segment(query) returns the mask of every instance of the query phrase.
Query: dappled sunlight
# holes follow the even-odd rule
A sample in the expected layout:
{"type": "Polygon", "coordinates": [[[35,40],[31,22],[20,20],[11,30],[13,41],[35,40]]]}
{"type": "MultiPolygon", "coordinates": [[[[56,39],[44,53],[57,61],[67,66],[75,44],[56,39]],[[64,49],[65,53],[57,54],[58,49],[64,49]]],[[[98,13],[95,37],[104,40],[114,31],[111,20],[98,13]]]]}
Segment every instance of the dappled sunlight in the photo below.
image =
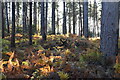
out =
{"type": "MultiPolygon", "coordinates": [[[[79,37],[75,35],[70,35],[69,37],[65,35],[48,35],[47,37],[48,39],[49,40],[43,43],[37,42],[37,41],[37,39],[33,39],[36,43],[32,46],[34,47],[28,47],[23,49],[22,47],[18,46],[15,52],[7,52],[3,53],[5,57],[6,56],[9,55],[9,58],[5,60],[3,58],[0,62],[1,63],[0,68],[1,72],[5,73],[6,75],[6,77],[10,78],[11,76],[15,78],[21,77],[24,78],[35,78],[35,76],[39,76],[39,78],[41,78],[46,77],[51,75],[51,73],[57,73],[60,78],[63,79],[67,79],[71,77],[79,74],[79,75],[81,74],[81,77],[84,77],[88,75],[87,73],[86,75],[87,67],[88,69],[91,67],[88,65],[93,65],[94,69],[92,69],[88,71],[91,72],[95,70],[96,69],[97,71],[97,67],[101,66],[101,68],[101,69],[105,69],[102,66],[103,66],[102,55],[99,51],[99,47],[95,45],[96,44],[98,44],[97,40],[99,40],[99,38],[92,38],[88,40],[84,38],[79,37]],[[81,72],[81,69],[82,68],[83,69],[83,73],[82,74],[80,73],[78,72],[74,73],[76,70],[81,72]],[[33,74],[32,75],[32,77],[30,77],[29,73],[33,74]],[[69,73],[70,70],[73,73],[69,73]],[[17,74],[14,76],[11,74],[13,74],[17,74]],[[50,46],[49,44],[52,42],[52,43],[50,46]],[[63,44],[62,42],[66,42],[63,44]],[[61,41],[61,38],[63,40],[61,41]],[[69,46],[66,45],[70,44],[69,45],[69,46]],[[18,75],[20,74],[21,76],[18,75]],[[80,66],[81,68],[79,68],[80,66]],[[94,42],[94,45],[93,43],[94,42]],[[46,45],[48,46],[45,46],[46,45]],[[53,45],[55,46],[52,46],[53,45]],[[16,72],[17,70],[17,73],[16,72]],[[71,75],[73,76],[70,76],[71,75]]],[[[119,57],[120,56],[116,57],[116,65],[114,66],[116,74],[120,72],[119,65],[119,57]]],[[[34,37],[41,37],[36,35],[35,35],[34,37]]],[[[95,78],[95,76],[97,74],[93,74],[95,78]]],[[[98,71],[102,72],[102,70],[100,70],[98,71]]],[[[100,75],[104,75],[99,73],[98,73],[100,75]]],[[[91,75],[91,73],[88,74],[91,75]]],[[[21,43],[23,42],[18,42],[21,43]]],[[[116,76],[115,74],[114,76],[116,76]]]]}

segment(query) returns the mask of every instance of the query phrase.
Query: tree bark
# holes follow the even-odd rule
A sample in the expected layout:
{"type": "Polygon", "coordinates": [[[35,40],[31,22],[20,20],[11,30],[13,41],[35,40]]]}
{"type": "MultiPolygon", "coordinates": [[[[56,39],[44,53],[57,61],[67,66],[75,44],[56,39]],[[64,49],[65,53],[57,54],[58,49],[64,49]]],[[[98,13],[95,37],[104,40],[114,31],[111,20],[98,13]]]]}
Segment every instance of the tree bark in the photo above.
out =
{"type": "Polygon", "coordinates": [[[4,10],[5,10],[4,7],[4,3],[2,1],[2,38],[6,37],[5,36],[5,21],[4,10]]]}
{"type": "Polygon", "coordinates": [[[41,32],[43,41],[47,40],[46,39],[45,27],[45,23],[44,10],[44,2],[41,2],[41,32]]]}
{"type": "Polygon", "coordinates": [[[52,34],[55,34],[55,2],[52,2],[52,34]]]}
{"type": "Polygon", "coordinates": [[[9,21],[11,21],[10,18],[11,7],[11,3],[9,1],[9,21]]]}
{"type": "Polygon", "coordinates": [[[57,7],[57,33],[57,34],[61,33],[59,31],[59,12],[58,11],[59,11],[57,7]]]}
{"type": "Polygon", "coordinates": [[[9,29],[10,31],[9,26],[8,14],[8,9],[7,2],[5,2],[6,10],[6,18],[7,22],[6,20],[7,24],[7,32],[10,33],[9,29]]]}
{"type": "Polygon", "coordinates": [[[46,2],[46,8],[45,12],[46,10],[45,21],[45,32],[47,35],[47,20],[48,8],[48,2],[46,2]]]}
{"type": "MultiPolygon", "coordinates": [[[[120,27],[120,0],[119,2],[119,29],[120,27]]],[[[120,28],[119,30],[119,38],[120,36],[120,28]]]]}
{"type": "Polygon", "coordinates": [[[83,26],[84,24],[83,29],[83,34],[85,38],[88,38],[88,0],[84,0],[83,11],[84,9],[83,14],[83,26]]]}
{"type": "Polygon", "coordinates": [[[26,24],[25,29],[26,34],[27,33],[29,25],[29,23],[28,16],[29,18],[28,13],[28,7],[29,3],[27,1],[25,4],[25,23],[26,21],[25,26],[26,24]]]}
{"type": "MultiPolygon", "coordinates": [[[[37,29],[37,33],[40,33],[40,19],[38,19],[37,23],[38,25],[37,29]]],[[[38,16],[37,14],[38,18],[39,18],[40,14],[40,7],[41,3],[39,1],[38,4],[38,16]]]]}
{"type": "Polygon", "coordinates": [[[37,32],[37,6],[35,1],[34,3],[34,22],[35,32],[37,32]]]}
{"type": "Polygon", "coordinates": [[[119,29],[118,25],[119,27],[118,20],[118,2],[103,2],[102,5],[102,19],[101,34],[100,49],[103,54],[104,54],[104,59],[107,60],[105,61],[110,60],[111,65],[115,64],[115,56],[117,55],[118,51],[118,33],[119,29]]]}
{"type": "MultiPolygon", "coordinates": [[[[2,2],[0,0],[0,26],[2,26],[2,2]]],[[[2,36],[2,27],[0,27],[0,39],[2,36]]],[[[2,46],[1,45],[1,47],[2,47],[2,46]]]]}
{"type": "Polygon", "coordinates": [[[79,35],[82,36],[82,17],[81,12],[82,14],[81,7],[81,2],[79,2],[79,35]]]}
{"type": "Polygon", "coordinates": [[[66,22],[66,13],[65,6],[65,2],[63,2],[63,34],[66,34],[67,33],[66,22]]]}
{"type": "Polygon", "coordinates": [[[11,36],[12,34],[11,39],[11,47],[15,47],[15,4],[16,3],[12,2],[12,32],[11,36]]]}
{"type": "Polygon", "coordinates": [[[96,0],[95,1],[95,13],[96,25],[96,37],[100,36],[97,34],[99,33],[98,30],[98,15],[97,8],[97,4],[96,0]]]}
{"type": "Polygon", "coordinates": [[[93,14],[94,14],[93,17],[93,37],[97,36],[96,35],[96,16],[95,18],[96,12],[95,14],[96,10],[95,8],[96,4],[96,0],[94,0],[94,1],[93,14]]]}
{"type": "Polygon", "coordinates": [[[17,7],[17,29],[19,26],[19,2],[16,3],[17,7]]]}
{"type": "Polygon", "coordinates": [[[23,34],[27,31],[26,27],[27,25],[26,26],[27,21],[26,20],[27,16],[27,12],[25,11],[27,11],[26,7],[27,9],[26,5],[27,7],[26,2],[23,2],[23,34]]]}
{"type": "Polygon", "coordinates": [[[73,34],[75,34],[75,15],[76,17],[75,12],[75,2],[73,2],[73,34]]]}
{"type": "Polygon", "coordinates": [[[30,16],[29,14],[30,18],[30,22],[29,25],[30,23],[29,28],[29,45],[32,45],[32,2],[29,3],[30,7],[30,16]]]}
{"type": "MultiPolygon", "coordinates": [[[[83,35],[83,21],[82,18],[83,20],[82,15],[82,6],[81,8],[81,38],[83,35]]],[[[82,5],[83,5],[82,1],[81,4],[82,5]]]]}
{"type": "Polygon", "coordinates": [[[69,33],[71,33],[71,17],[70,6],[69,7],[69,33]]]}

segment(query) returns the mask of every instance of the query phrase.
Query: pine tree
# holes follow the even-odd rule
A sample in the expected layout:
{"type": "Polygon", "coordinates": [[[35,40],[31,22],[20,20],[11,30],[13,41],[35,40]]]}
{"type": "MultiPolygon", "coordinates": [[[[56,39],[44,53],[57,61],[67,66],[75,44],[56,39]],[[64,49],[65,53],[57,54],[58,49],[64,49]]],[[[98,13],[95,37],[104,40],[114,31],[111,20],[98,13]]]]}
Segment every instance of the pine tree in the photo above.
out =
{"type": "Polygon", "coordinates": [[[41,33],[43,41],[47,40],[46,39],[45,26],[45,21],[44,8],[44,2],[41,2],[41,33]]]}
{"type": "Polygon", "coordinates": [[[88,38],[88,0],[84,0],[83,4],[84,2],[83,7],[83,35],[86,37],[84,38],[88,38]]]}
{"type": "Polygon", "coordinates": [[[118,17],[119,19],[118,14],[118,2],[103,2],[102,5],[102,20],[101,33],[101,37],[100,48],[101,52],[105,55],[104,56],[105,61],[108,61],[109,60],[112,66],[115,62],[115,56],[117,55],[118,51],[118,40],[119,28],[118,19],[119,21],[118,17]]]}
{"type": "Polygon", "coordinates": [[[11,47],[15,47],[15,2],[12,2],[12,32],[11,36],[12,34],[11,39],[11,47]]]}
{"type": "Polygon", "coordinates": [[[29,32],[29,45],[32,45],[32,2],[29,3],[30,7],[30,14],[29,17],[30,15],[30,19],[29,32]]]}
{"type": "Polygon", "coordinates": [[[67,33],[66,22],[66,13],[65,6],[65,2],[63,2],[63,34],[66,34],[67,33]]]}
{"type": "Polygon", "coordinates": [[[52,34],[55,34],[55,2],[52,2],[52,34]]]}

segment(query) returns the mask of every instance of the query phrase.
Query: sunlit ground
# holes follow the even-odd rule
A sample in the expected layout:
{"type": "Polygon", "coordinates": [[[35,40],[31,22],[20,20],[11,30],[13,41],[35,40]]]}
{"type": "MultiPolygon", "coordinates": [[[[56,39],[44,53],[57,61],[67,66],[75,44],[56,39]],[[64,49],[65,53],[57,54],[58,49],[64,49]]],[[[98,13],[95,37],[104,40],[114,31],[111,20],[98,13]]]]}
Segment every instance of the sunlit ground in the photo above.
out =
{"type": "MultiPolygon", "coordinates": [[[[99,50],[100,46],[99,47],[100,42],[100,38],[89,38],[88,40],[83,37],[80,37],[76,35],[71,34],[63,35],[48,35],[46,41],[42,41],[42,37],[38,35],[33,35],[33,45],[31,46],[28,45],[28,36],[24,36],[20,34],[16,34],[16,48],[10,48],[10,38],[9,36],[2,40],[3,48],[2,54],[3,56],[1,60],[0,61],[0,70],[2,73],[3,78],[26,78],[33,79],[37,78],[42,79],[48,79],[52,78],[57,79],[59,78],[64,80],[65,79],[76,78],[74,79],[83,78],[93,78],[116,77],[120,77],[119,75],[120,71],[120,56],[117,56],[115,66],[110,66],[111,63],[104,64],[104,61],[102,55],[99,50]]],[[[119,49],[120,47],[120,42],[119,44],[119,49]]]]}

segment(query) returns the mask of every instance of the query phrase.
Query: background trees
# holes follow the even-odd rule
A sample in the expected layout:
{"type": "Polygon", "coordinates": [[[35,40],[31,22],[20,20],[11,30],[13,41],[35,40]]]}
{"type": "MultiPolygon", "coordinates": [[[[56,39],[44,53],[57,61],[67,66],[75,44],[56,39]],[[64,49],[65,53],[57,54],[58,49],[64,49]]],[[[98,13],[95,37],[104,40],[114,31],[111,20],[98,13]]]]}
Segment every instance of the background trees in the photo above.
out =
{"type": "MultiPolygon", "coordinates": [[[[44,21],[45,23],[46,34],[49,34],[49,32],[56,34],[56,33],[63,34],[63,32],[68,33],[73,33],[78,35],[78,34],[82,36],[83,35],[83,31],[87,28],[83,29],[83,15],[86,15],[83,12],[83,3],[81,2],[65,2],[65,8],[64,6],[64,2],[58,2],[58,5],[57,2],[54,2],[48,3],[48,1],[44,7],[44,12],[45,18],[46,20],[44,21]],[[63,25],[66,24],[66,28],[67,29],[62,29],[65,28],[63,25]],[[60,5],[62,4],[63,6],[60,5]],[[52,7],[54,8],[49,8],[52,7]]],[[[16,21],[15,19],[16,25],[16,33],[18,33],[23,32],[24,36],[26,34],[29,27],[29,23],[30,17],[28,16],[29,12],[28,2],[23,2],[22,4],[17,2],[15,6],[16,6],[16,13],[18,13],[14,16],[16,16],[16,21]],[[21,24],[22,23],[24,24],[21,24]]],[[[101,29],[97,28],[97,21],[98,23],[98,28],[100,25],[100,10],[99,12],[100,5],[96,4],[96,7],[94,6],[95,4],[91,2],[92,3],[88,3],[87,7],[89,7],[88,9],[88,24],[85,25],[88,25],[88,30],[88,34],[91,35],[97,34],[100,30],[101,29]],[[89,18],[90,19],[89,17],[91,17],[91,22],[90,22],[89,18]],[[95,27],[94,25],[93,22],[94,20],[95,22],[95,27]],[[94,27],[94,29],[92,29],[93,27],[93,25],[94,27]],[[98,12],[98,13],[95,12],[99,11],[98,12]],[[88,6],[90,5],[91,7],[88,6]],[[94,16],[93,14],[94,12],[94,16]],[[97,16],[97,20],[96,18],[97,16]],[[95,30],[95,33],[94,31],[95,30]]],[[[32,23],[33,29],[33,34],[38,34],[43,31],[40,31],[41,24],[40,19],[41,21],[41,11],[40,6],[41,8],[40,2],[34,2],[32,8],[32,12],[33,20],[32,18],[33,25],[32,23]]],[[[5,8],[4,16],[2,16],[6,18],[5,24],[7,24],[3,29],[5,28],[6,29],[1,31],[3,31],[3,37],[5,33],[5,35],[7,35],[6,33],[10,32],[12,19],[11,18],[11,2],[7,3],[7,1],[4,6],[5,8]]],[[[86,16],[85,18],[87,18],[86,16]]]]}

